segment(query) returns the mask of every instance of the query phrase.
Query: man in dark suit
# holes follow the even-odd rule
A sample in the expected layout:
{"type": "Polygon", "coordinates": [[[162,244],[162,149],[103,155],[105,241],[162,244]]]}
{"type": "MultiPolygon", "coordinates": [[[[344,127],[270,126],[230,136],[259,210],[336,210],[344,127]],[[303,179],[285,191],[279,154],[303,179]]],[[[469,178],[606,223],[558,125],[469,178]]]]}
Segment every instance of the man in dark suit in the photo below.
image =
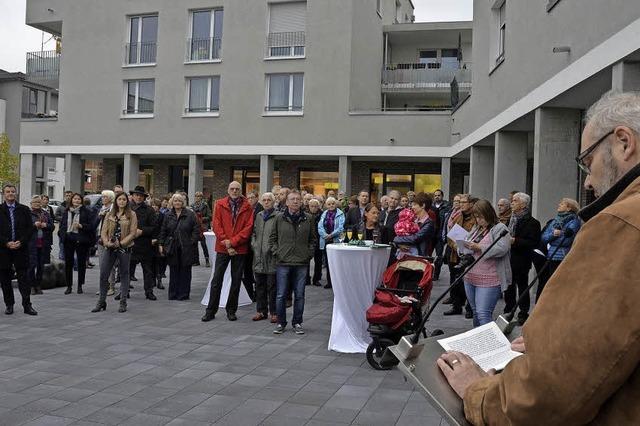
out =
{"type": "Polygon", "coordinates": [[[345,223],[344,227],[345,231],[348,230],[352,230],[356,231],[362,222],[364,213],[364,209],[369,201],[369,193],[365,190],[361,190],[358,195],[358,206],[347,211],[345,223]]]}
{"type": "Polygon", "coordinates": [[[522,326],[527,319],[530,306],[530,298],[528,293],[524,294],[528,284],[528,275],[532,265],[534,251],[539,245],[541,233],[541,226],[538,220],[532,217],[529,210],[530,196],[524,193],[517,193],[513,195],[511,204],[512,214],[509,225],[512,238],[511,253],[512,283],[504,293],[505,303],[505,313],[509,312],[516,306],[516,288],[519,296],[525,294],[519,304],[518,323],[522,326]]]}
{"type": "Polygon", "coordinates": [[[2,188],[4,201],[0,206],[0,283],[6,308],[5,314],[9,315],[13,314],[15,301],[12,285],[12,274],[15,269],[18,282],[18,287],[21,294],[24,313],[30,315],[38,315],[30,303],[30,284],[27,277],[29,262],[29,242],[34,231],[29,208],[16,201],[17,193],[16,186],[6,183],[2,188]]]}
{"type": "Polygon", "coordinates": [[[144,285],[144,290],[146,299],[154,301],[158,298],[152,293],[156,283],[155,274],[153,267],[153,247],[152,240],[156,238],[158,216],[153,209],[145,201],[148,196],[143,186],[137,186],[130,193],[133,199],[131,206],[132,210],[136,213],[138,229],[136,235],[135,243],[133,247],[131,265],[138,263],[142,266],[144,285]]]}

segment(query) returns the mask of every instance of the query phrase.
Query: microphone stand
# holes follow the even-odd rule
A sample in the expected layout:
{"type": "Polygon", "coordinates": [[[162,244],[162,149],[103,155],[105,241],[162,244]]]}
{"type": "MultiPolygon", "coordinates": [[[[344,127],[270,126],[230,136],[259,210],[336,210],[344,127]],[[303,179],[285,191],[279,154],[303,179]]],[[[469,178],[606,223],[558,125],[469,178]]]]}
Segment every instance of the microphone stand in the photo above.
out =
{"type": "MultiPolygon", "coordinates": [[[[427,313],[423,318],[414,335],[403,336],[397,346],[397,350],[404,359],[409,359],[417,357],[422,350],[423,346],[418,344],[419,339],[427,321],[440,301],[446,297],[454,286],[460,282],[464,277],[479,261],[483,259],[488,252],[503,238],[510,232],[505,229],[474,261],[465,269],[435,301],[427,313]]],[[[382,363],[386,360],[389,361],[389,357],[383,357],[382,363]]],[[[392,355],[393,359],[396,364],[398,360],[392,355]]]]}
{"type": "Polygon", "coordinates": [[[564,231],[559,243],[546,261],[543,266],[526,288],[526,290],[521,293],[513,309],[509,312],[507,314],[501,315],[496,319],[496,323],[505,336],[509,336],[518,322],[513,320],[520,303],[524,297],[536,283],[541,275],[546,271],[550,264],[552,259],[568,237],[572,236],[573,232],[569,229],[564,231]]]}

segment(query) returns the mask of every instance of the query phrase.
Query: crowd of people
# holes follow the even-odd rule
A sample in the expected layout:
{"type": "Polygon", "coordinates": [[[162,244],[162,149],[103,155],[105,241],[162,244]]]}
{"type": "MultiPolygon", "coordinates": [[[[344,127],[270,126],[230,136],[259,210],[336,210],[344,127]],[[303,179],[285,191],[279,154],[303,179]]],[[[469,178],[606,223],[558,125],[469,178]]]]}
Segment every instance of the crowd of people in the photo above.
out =
{"type": "MultiPolygon", "coordinates": [[[[530,195],[514,191],[507,198],[499,200],[495,209],[488,200],[479,200],[469,194],[456,194],[450,204],[439,189],[432,194],[392,191],[372,203],[366,189],[351,197],[331,190],[324,196],[278,186],[260,196],[253,191],[243,196],[240,182],[229,183],[227,196],[217,200],[211,208],[201,192],[196,193],[194,203],[190,205],[184,192],[177,192],[160,199],[150,197],[140,185],[126,194],[120,185],[102,192],[100,201],[94,205],[80,194],[68,192],[57,216],[60,257],[64,262],[66,294],[73,293],[74,271],[77,271],[77,293],[82,294],[91,251],[96,248],[100,266],[98,300],[93,312],[105,310],[108,296],[119,302],[119,312],[126,312],[137,264],[141,266],[144,295],[149,300],[156,300],[155,289],[164,289],[163,281],[169,268],[168,300],[189,300],[193,266],[198,265],[202,249],[206,267],[210,267],[210,256],[203,234],[211,228],[216,235],[214,271],[208,304],[202,320],[209,321],[215,318],[220,302],[225,272],[230,266],[231,288],[225,307],[227,319],[235,322],[241,284],[256,304],[254,321],[269,320],[276,325],[274,333],[282,333],[287,326],[286,308],[293,305],[292,329],[302,335],[306,285],[319,286],[326,270],[326,289],[333,287],[326,252],[328,245],[357,238],[392,245],[390,263],[406,256],[425,256],[434,258],[434,279],[438,281],[443,263],[449,266],[450,283],[454,283],[466,266],[490,246],[505,231],[509,231],[460,282],[452,287],[450,297],[443,302],[452,306],[443,315],[465,314],[477,326],[491,321],[498,299],[505,298],[505,313],[519,306],[518,320],[522,325],[527,319],[531,304],[527,290],[529,272],[533,264],[539,271],[549,256],[549,264],[542,272],[537,293],[539,299],[545,284],[568,252],[581,223],[577,216],[578,202],[565,198],[559,202],[557,215],[543,227],[530,215],[530,195]],[[453,226],[460,226],[468,233],[462,248],[447,235],[453,226]]],[[[40,295],[44,266],[50,262],[55,218],[45,196],[33,196],[30,209],[15,203],[14,195],[14,205],[24,230],[3,221],[6,241],[17,241],[10,232],[26,232],[22,251],[3,245],[16,259],[4,263],[17,274],[26,313],[35,314],[27,293],[40,295]],[[31,227],[26,226],[27,213],[31,227]]],[[[4,207],[9,216],[13,187],[7,184],[4,207]]],[[[4,296],[8,311],[12,312],[12,299],[7,289],[4,296]]]]}

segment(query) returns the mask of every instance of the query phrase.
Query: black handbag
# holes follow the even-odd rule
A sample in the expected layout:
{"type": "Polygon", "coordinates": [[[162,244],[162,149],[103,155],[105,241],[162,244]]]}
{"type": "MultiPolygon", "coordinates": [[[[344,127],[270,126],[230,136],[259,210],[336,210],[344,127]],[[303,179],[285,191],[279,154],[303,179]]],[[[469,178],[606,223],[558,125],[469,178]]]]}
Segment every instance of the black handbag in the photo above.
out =
{"type": "Polygon", "coordinates": [[[179,222],[179,217],[176,223],[176,224],[171,233],[166,239],[164,246],[165,256],[165,257],[169,257],[175,254],[176,248],[176,243],[175,238],[174,236],[178,226],[179,222]]]}

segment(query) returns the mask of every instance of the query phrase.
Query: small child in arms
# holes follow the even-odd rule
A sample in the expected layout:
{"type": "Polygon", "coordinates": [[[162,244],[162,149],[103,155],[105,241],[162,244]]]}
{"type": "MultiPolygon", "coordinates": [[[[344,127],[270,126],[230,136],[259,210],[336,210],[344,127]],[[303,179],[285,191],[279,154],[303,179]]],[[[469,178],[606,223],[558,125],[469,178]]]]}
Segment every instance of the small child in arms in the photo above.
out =
{"type": "MultiPolygon", "coordinates": [[[[420,228],[418,224],[415,222],[416,216],[414,212],[409,208],[404,208],[399,214],[398,221],[394,226],[394,231],[397,236],[407,236],[412,235],[418,232],[420,228]]],[[[407,250],[399,249],[396,253],[396,258],[400,259],[408,255],[418,255],[418,251],[416,246],[403,245],[401,246],[408,249],[407,250]]]]}

